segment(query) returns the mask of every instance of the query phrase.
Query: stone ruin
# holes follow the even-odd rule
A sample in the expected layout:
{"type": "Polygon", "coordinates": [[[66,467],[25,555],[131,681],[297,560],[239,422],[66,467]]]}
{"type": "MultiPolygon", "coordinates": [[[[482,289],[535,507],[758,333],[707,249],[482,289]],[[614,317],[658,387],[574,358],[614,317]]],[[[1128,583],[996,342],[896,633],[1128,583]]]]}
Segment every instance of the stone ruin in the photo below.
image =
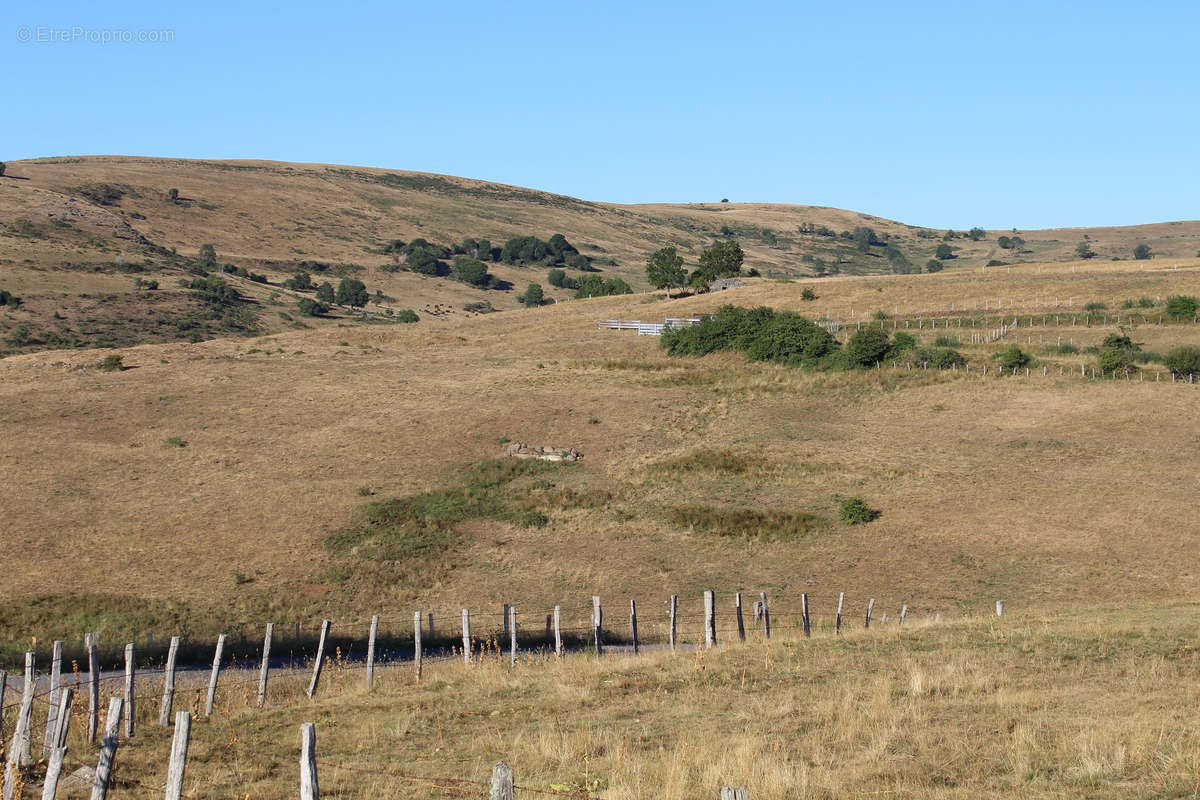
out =
{"type": "Polygon", "coordinates": [[[524,459],[536,459],[548,461],[578,461],[582,459],[582,454],[575,450],[571,449],[545,446],[541,447],[532,447],[515,441],[506,448],[506,456],[524,459]]]}

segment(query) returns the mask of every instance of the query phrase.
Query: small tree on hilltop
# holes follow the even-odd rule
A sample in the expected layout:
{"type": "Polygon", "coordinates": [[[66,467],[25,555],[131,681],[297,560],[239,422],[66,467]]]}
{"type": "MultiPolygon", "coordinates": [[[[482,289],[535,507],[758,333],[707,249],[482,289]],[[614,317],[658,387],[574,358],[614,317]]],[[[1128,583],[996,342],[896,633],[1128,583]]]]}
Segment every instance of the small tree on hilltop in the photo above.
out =
{"type": "Polygon", "coordinates": [[[682,287],[686,280],[686,273],[683,267],[684,260],[677,252],[676,247],[663,247],[651,254],[647,262],[647,277],[652,287],[659,289],[666,288],[668,299],[672,287],[682,287]]]}
{"type": "Polygon", "coordinates": [[[363,282],[352,278],[343,278],[337,288],[335,299],[338,304],[358,308],[364,307],[369,300],[369,295],[363,282]]]}
{"type": "Polygon", "coordinates": [[[977,227],[973,227],[968,233],[969,238],[973,241],[980,241],[986,237],[986,232],[984,229],[977,227]]]}

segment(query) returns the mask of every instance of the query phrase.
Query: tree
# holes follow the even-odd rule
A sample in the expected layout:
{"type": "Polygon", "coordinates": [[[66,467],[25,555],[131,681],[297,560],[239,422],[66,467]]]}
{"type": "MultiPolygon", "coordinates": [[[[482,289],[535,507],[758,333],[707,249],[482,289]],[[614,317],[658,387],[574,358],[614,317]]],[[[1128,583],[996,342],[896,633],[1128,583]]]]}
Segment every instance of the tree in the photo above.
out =
{"type": "Polygon", "coordinates": [[[876,233],[872,228],[860,226],[855,228],[852,233],[852,237],[859,251],[865,253],[869,252],[870,246],[880,243],[876,233]]]}
{"type": "Polygon", "coordinates": [[[167,200],[172,203],[177,203],[179,199],[179,190],[176,188],[172,188],[168,190],[167,196],[167,200]]]}
{"type": "Polygon", "coordinates": [[[3,177],[5,173],[6,169],[6,163],[4,162],[0,162],[0,177],[3,177]]]}
{"type": "Polygon", "coordinates": [[[1078,258],[1086,260],[1096,256],[1095,252],[1087,241],[1082,241],[1075,247],[1075,253],[1078,258]]]}
{"type": "Polygon", "coordinates": [[[547,246],[550,252],[555,256],[558,263],[561,263],[567,255],[578,253],[577,249],[569,243],[561,233],[556,233],[547,241],[547,246]]]}
{"type": "Polygon", "coordinates": [[[1167,314],[1175,319],[1189,321],[1195,318],[1200,304],[1196,297],[1176,295],[1168,297],[1165,309],[1167,314]]]}
{"type": "Polygon", "coordinates": [[[698,276],[706,285],[719,278],[734,276],[740,274],[744,258],[744,253],[737,241],[723,241],[703,251],[699,259],[699,267],[691,274],[694,282],[698,276]]]}
{"type": "Polygon", "coordinates": [[[1001,235],[997,241],[998,246],[1003,249],[1012,249],[1014,245],[1013,240],[1009,237],[1005,235],[1001,235]]]}
{"type": "Polygon", "coordinates": [[[311,276],[308,272],[301,271],[297,271],[292,277],[284,281],[283,287],[295,290],[304,291],[310,291],[313,287],[311,276]]]}
{"type": "Polygon", "coordinates": [[[943,262],[937,259],[930,259],[926,264],[926,271],[929,273],[935,273],[941,271],[944,267],[943,262]]]}
{"type": "Polygon", "coordinates": [[[986,232],[984,229],[977,227],[972,227],[968,233],[969,238],[973,241],[980,241],[986,237],[986,232]]]}
{"type": "Polygon", "coordinates": [[[325,303],[333,303],[335,300],[335,293],[332,285],[328,282],[324,282],[317,287],[316,292],[317,299],[325,303]]]}
{"type": "Polygon", "coordinates": [[[1151,247],[1147,244],[1141,243],[1134,248],[1133,253],[1135,260],[1148,260],[1152,258],[1153,254],[1151,247]]]}
{"type": "Polygon", "coordinates": [[[343,278],[337,288],[335,300],[338,304],[353,307],[364,307],[369,300],[369,295],[363,282],[352,278],[343,278]]]}
{"type": "Polygon", "coordinates": [[[453,277],[457,280],[478,287],[485,287],[490,284],[491,278],[486,266],[481,260],[465,256],[460,256],[455,259],[453,270],[453,277]]]}
{"type": "Polygon", "coordinates": [[[678,253],[675,247],[663,247],[651,254],[648,259],[646,270],[648,280],[652,287],[659,289],[666,289],[669,298],[672,287],[682,287],[686,280],[686,273],[683,267],[684,260],[678,253]]]}
{"type": "Polygon", "coordinates": [[[615,278],[606,280],[598,275],[588,275],[579,281],[575,299],[583,299],[591,297],[598,297],[632,293],[632,289],[627,282],[619,278],[615,278]]]}
{"type": "Polygon", "coordinates": [[[524,293],[516,299],[527,307],[540,306],[544,301],[544,293],[540,284],[534,283],[530,283],[524,293]]]}
{"type": "Polygon", "coordinates": [[[1026,367],[1032,364],[1033,360],[1031,356],[1022,351],[1018,345],[1014,344],[999,353],[997,357],[1003,367],[1011,369],[1026,367]]]}
{"type": "Polygon", "coordinates": [[[215,266],[217,258],[213,244],[202,244],[199,250],[197,261],[200,266],[207,268],[211,268],[215,266]]]}
{"type": "Polygon", "coordinates": [[[955,258],[955,255],[953,249],[950,245],[942,243],[938,245],[935,252],[935,255],[938,260],[943,261],[955,258]]]}
{"type": "Polygon", "coordinates": [[[1018,236],[1011,237],[1012,249],[1017,252],[1020,252],[1024,247],[1026,243],[1024,239],[1018,236]]]}
{"type": "Polygon", "coordinates": [[[549,270],[547,277],[548,283],[552,286],[558,288],[563,288],[567,279],[566,272],[558,268],[549,270]]]}

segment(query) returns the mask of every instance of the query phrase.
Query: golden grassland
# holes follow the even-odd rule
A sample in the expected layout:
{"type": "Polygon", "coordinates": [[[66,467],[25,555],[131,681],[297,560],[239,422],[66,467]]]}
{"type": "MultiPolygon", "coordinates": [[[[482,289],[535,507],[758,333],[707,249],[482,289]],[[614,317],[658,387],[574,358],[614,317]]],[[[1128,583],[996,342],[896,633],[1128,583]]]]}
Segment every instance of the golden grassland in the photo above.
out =
{"type": "MultiPolygon", "coordinates": [[[[468,670],[458,658],[426,664],[419,682],[410,664],[382,668],[368,693],[361,666],[331,656],[315,700],[304,696],[307,675],[272,677],[265,709],[256,708],[249,672],[227,672],[211,719],[200,718],[203,690],[182,683],[174,706],[195,715],[183,796],[191,798],[294,797],[298,780],[299,725],[315,722],[321,796],[345,798],[484,797],[492,764],[503,758],[515,767],[517,785],[614,800],[716,798],[721,785],[747,785],[751,798],[1075,798],[1192,797],[1200,790],[1200,747],[1193,713],[1198,697],[1194,604],[1137,604],[1063,613],[962,618],[936,623],[910,616],[906,627],[848,622],[841,637],[833,637],[825,608],[811,640],[800,637],[793,615],[779,611],[771,641],[752,628],[746,645],[736,644],[724,610],[717,650],[565,656],[560,662],[540,652],[522,652],[514,669],[506,654],[491,648],[468,670]]],[[[139,689],[136,735],[118,748],[112,798],[141,797],[162,790],[171,732],[156,726],[161,678],[151,678],[139,689]]],[[[95,762],[95,751],[82,740],[84,702],[77,699],[67,767],[95,762]]],[[[32,767],[26,785],[39,786],[41,767],[32,767]]],[[[44,727],[40,704],[33,729],[44,727]]]]}
{"type": "MultiPolygon", "coordinates": [[[[713,310],[724,302],[863,316],[878,305],[936,310],[992,295],[1034,313],[1039,297],[1071,295],[1117,308],[1125,297],[1200,291],[1200,273],[1193,262],[1142,272],[1035,266],[970,278],[965,274],[843,279],[822,283],[817,301],[801,301],[800,285],[760,281],[734,292],[668,301],[647,294],[577,302],[426,327],[332,327],[259,338],[125,348],[123,372],[94,369],[104,351],[41,353],[8,358],[0,366],[0,461],[8,570],[0,592],[7,639],[77,635],[86,625],[99,627],[108,641],[146,630],[206,635],[233,621],[336,619],[417,608],[498,607],[503,601],[548,606],[596,594],[653,601],[713,585],[794,596],[803,590],[936,611],[988,606],[1000,596],[1016,607],[1192,597],[1196,589],[1195,447],[1199,443],[1196,387],[1153,381],[1162,368],[1149,363],[1141,381],[1082,380],[1077,367],[1095,356],[1042,356],[1041,340],[1097,344],[1113,325],[1020,329],[999,345],[963,347],[976,372],[813,373],[721,354],[701,359],[668,359],[655,338],[595,329],[596,318],[660,318],[713,310]],[[560,493],[515,483],[549,523],[532,529],[491,517],[457,521],[448,547],[397,563],[381,563],[325,549],[324,539],[349,526],[364,503],[457,485],[465,465],[500,456],[509,440],[579,449],[585,461],[545,477],[560,493]],[[977,368],[1014,340],[1066,374],[981,379],[977,368]],[[819,524],[798,537],[726,528],[730,513],[811,514],[819,524]],[[700,451],[736,455],[752,468],[663,469],[664,464],[700,451]],[[837,523],[840,498],[860,494],[883,515],[868,526],[837,523]],[[679,507],[700,511],[681,521],[679,507]]],[[[1200,326],[1137,324],[1133,336],[1161,350],[1200,339],[1200,326]]]]}

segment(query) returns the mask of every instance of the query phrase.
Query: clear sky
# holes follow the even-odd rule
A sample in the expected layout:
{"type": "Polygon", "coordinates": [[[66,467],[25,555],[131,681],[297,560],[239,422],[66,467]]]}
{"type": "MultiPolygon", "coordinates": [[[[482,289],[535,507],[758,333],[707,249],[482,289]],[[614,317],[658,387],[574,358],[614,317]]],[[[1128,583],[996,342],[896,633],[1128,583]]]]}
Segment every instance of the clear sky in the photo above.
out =
{"type": "Polygon", "coordinates": [[[1200,4],[1193,2],[889,2],[885,3],[527,2],[318,3],[9,2],[0,36],[5,115],[0,127],[0,159],[86,154],[272,159],[365,165],[462,175],[614,202],[769,201],[845,207],[932,227],[1026,228],[1196,219],[1200,169],[1200,4]]]}

